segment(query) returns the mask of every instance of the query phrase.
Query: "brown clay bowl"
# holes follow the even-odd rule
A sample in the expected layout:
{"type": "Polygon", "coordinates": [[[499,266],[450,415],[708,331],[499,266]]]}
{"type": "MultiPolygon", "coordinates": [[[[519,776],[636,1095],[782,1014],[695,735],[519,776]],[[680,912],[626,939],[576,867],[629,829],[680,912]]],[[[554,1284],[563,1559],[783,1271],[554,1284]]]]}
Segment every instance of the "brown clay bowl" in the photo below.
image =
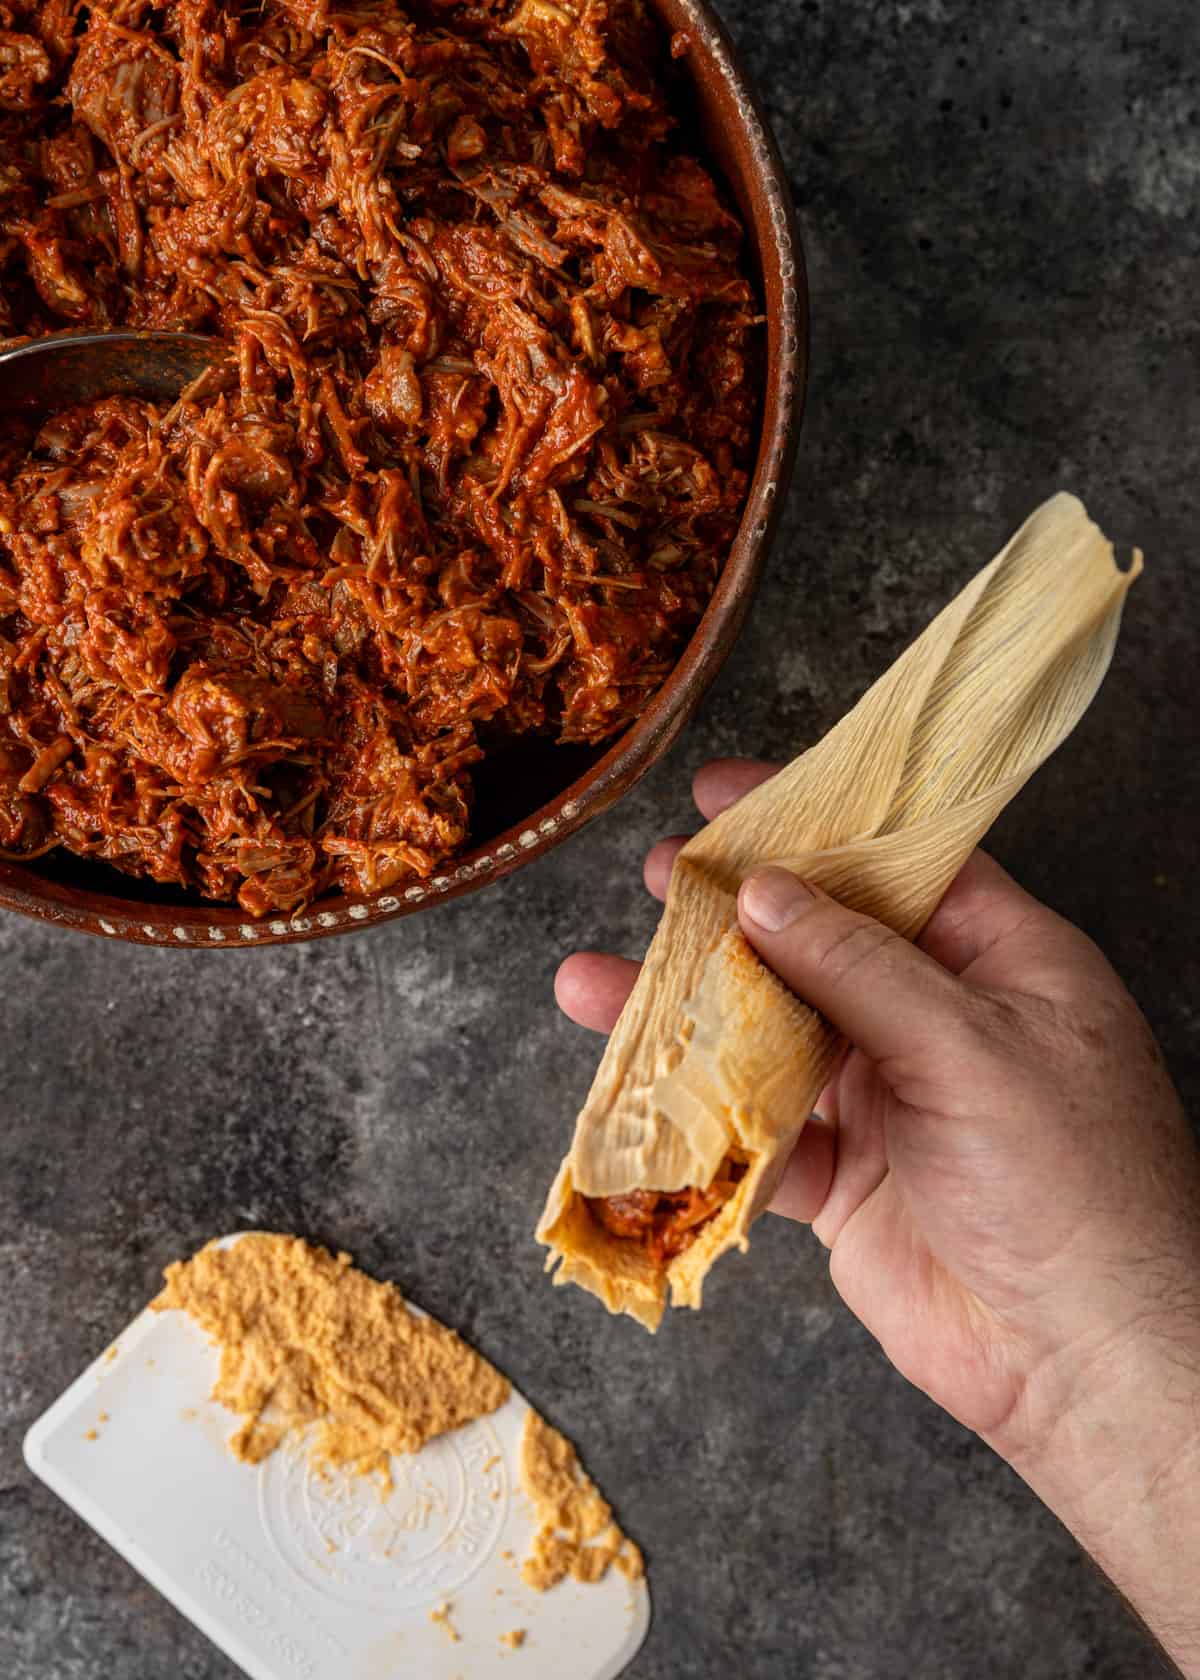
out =
{"type": "Polygon", "coordinates": [[[765,300],[767,319],[766,373],[756,462],[742,522],[709,606],[672,673],[640,719],[606,749],[523,746],[506,761],[485,761],[476,773],[475,846],[430,881],[394,888],[363,902],[332,895],[293,917],[251,922],[235,907],[212,905],[180,891],[155,887],[60,851],[29,867],[0,861],[0,906],[65,927],[138,943],[227,949],[320,937],[380,923],[474,891],[548,851],[617,801],[672,745],[725,661],[745,619],[786,490],[802,411],[807,369],[807,287],[784,168],[756,97],[740,67],[726,32],[706,0],[651,0],[667,31],[686,33],[690,46],[682,61],[701,145],[735,196],[748,230],[748,256],[765,300]]]}

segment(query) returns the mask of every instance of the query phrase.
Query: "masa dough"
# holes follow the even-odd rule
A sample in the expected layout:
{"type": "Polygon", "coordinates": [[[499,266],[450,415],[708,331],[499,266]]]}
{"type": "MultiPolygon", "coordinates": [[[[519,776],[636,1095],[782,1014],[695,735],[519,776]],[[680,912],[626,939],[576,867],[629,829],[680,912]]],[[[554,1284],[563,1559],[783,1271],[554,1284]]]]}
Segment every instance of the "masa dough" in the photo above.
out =
{"type": "Polygon", "coordinates": [[[501,1406],[511,1394],[508,1381],[446,1326],[408,1311],[399,1289],[354,1269],[349,1254],[334,1255],[293,1236],[249,1233],[228,1248],[211,1243],[192,1258],[169,1266],[155,1310],[178,1308],[187,1312],[220,1348],[220,1370],[211,1396],[243,1419],[228,1443],[235,1456],[254,1464],[269,1455],[290,1432],[314,1428],[313,1455],[318,1462],[365,1474],[378,1472],[387,1484],[389,1455],[415,1453],[428,1441],[501,1406]]]}
{"type": "Polygon", "coordinates": [[[532,1409],[525,1420],[521,1452],[521,1484],[534,1505],[539,1527],[531,1552],[520,1572],[526,1584],[542,1592],[555,1585],[568,1574],[582,1582],[600,1581],[613,1563],[632,1580],[639,1579],[645,1570],[639,1548],[624,1535],[614,1520],[611,1508],[580,1464],[574,1446],[532,1409]]]}
{"type": "MultiPolygon", "coordinates": [[[[236,1457],[254,1463],[270,1455],[289,1433],[313,1430],[312,1453],[317,1462],[381,1477],[385,1494],[390,1488],[389,1456],[417,1452],[429,1440],[498,1409],[512,1393],[509,1381],[451,1330],[408,1309],[399,1290],[356,1269],[345,1252],[336,1256],[297,1237],[256,1232],[225,1246],[212,1242],[190,1259],[169,1265],[154,1310],[181,1309],[190,1315],[220,1349],[220,1366],[212,1397],[242,1418],[228,1445],[236,1457]]],[[[631,1580],[643,1574],[642,1554],[615,1523],[611,1508],[582,1468],[572,1444],[531,1409],[523,1430],[520,1471],[522,1487],[533,1506],[539,1530],[521,1573],[527,1585],[544,1592],[569,1574],[581,1582],[599,1581],[614,1562],[631,1580]]],[[[453,1637],[448,1605],[434,1615],[453,1637]]]]}

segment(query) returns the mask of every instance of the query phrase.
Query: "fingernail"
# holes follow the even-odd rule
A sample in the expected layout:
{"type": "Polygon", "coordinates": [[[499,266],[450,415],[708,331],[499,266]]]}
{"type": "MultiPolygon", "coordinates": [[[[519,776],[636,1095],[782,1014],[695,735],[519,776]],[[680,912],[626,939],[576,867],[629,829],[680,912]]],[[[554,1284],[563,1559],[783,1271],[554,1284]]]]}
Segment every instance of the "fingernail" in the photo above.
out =
{"type": "Polygon", "coordinates": [[[745,916],[764,932],[775,933],[781,932],[794,922],[806,906],[813,901],[813,895],[801,880],[783,868],[769,867],[758,872],[747,880],[741,891],[740,906],[745,916]]]}

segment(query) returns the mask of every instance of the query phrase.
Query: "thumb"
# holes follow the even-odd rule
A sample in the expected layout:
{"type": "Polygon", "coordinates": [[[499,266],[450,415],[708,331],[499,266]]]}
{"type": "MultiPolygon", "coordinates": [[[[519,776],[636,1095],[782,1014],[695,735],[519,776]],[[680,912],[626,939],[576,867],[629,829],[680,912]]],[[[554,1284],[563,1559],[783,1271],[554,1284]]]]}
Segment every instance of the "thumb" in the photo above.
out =
{"type": "Polygon", "coordinates": [[[738,901],[738,916],[746,937],[766,964],[803,1001],[821,1013],[830,1024],[878,1064],[916,1055],[935,1038],[945,1041],[946,1028],[964,1016],[964,987],[955,977],[903,937],[869,917],[846,908],[783,868],[773,866],[758,871],[743,882],[738,901]]]}

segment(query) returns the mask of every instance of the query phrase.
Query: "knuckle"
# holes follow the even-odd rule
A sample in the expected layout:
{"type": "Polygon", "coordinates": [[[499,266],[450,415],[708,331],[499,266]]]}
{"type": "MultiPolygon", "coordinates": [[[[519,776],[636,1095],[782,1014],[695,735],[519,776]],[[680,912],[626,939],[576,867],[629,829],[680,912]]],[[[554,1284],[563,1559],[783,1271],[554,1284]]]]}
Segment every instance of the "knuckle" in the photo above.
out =
{"type": "Polygon", "coordinates": [[[892,967],[897,959],[903,960],[911,949],[902,937],[882,924],[863,917],[836,910],[828,914],[826,925],[813,927],[813,958],[818,971],[832,984],[840,987],[855,978],[864,979],[863,971],[869,968],[877,976],[883,967],[892,967]]]}
{"type": "Polygon", "coordinates": [[[1003,995],[956,985],[956,1005],[949,1013],[948,1029],[952,1046],[965,1062],[975,1065],[996,1064],[1010,1059],[1015,1048],[1028,1034],[1028,1026],[1010,1000],[1003,995]]]}

